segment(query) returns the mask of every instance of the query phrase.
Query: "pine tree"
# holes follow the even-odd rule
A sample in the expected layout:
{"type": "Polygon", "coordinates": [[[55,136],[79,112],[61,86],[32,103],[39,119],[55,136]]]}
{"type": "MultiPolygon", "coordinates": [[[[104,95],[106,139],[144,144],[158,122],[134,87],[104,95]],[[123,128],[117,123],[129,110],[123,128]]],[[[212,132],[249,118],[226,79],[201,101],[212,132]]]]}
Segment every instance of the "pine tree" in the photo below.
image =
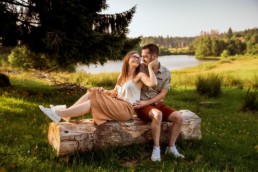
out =
{"type": "Polygon", "coordinates": [[[233,34],[233,32],[231,28],[231,27],[228,29],[227,36],[229,39],[232,38],[233,34]]]}
{"type": "Polygon", "coordinates": [[[15,0],[2,0],[4,4],[16,7],[13,9],[9,9],[9,11],[18,15],[17,21],[19,21],[20,41],[24,44],[28,45],[30,49],[36,52],[43,52],[51,55],[50,57],[60,65],[63,66],[80,62],[85,64],[101,62],[102,64],[109,59],[118,59],[122,57],[122,53],[126,50],[134,48],[139,42],[141,38],[129,39],[126,36],[128,32],[128,26],[136,10],[135,6],[129,10],[124,12],[112,15],[101,14],[99,13],[108,8],[106,0],[54,0],[29,0],[25,1],[15,0]]]}

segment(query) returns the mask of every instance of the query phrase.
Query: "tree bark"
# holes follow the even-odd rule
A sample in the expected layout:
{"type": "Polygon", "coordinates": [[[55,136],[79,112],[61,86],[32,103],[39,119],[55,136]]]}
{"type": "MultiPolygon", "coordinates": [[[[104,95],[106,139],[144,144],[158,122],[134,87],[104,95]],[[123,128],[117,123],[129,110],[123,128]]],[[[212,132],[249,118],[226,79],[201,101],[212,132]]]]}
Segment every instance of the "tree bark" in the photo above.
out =
{"type": "MultiPolygon", "coordinates": [[[[133,144],[141,144],[146,143],[152,139],[152,134],[150,124],[142,121],[139,118],[135,117],[132,120],[124,122],[113,121],[109,121],[99,126],[95,124],[92,119],[86,119],[78,121],[62,122],[57,124],[53,122],[50,124],[48,132],[48,140],[49,144],[53,147],[56,152],[57,156],[64,155],[73,154],[77,152],[85,152],[98,149],[106,149],[112,147],[118,147],[125,146],[133,144]]],[[[198,140],[202,138],[201,131],[201,119],[194,113],[190,111],[186,110],[181,110],[183,117],[183,126],[179,138],[185,140],[194,139],[198,140]]],[[[170,134],[170,130],[169,130],[173,123],[163,122],[160,141],[163,142],[167,142],[170,134]]]]}

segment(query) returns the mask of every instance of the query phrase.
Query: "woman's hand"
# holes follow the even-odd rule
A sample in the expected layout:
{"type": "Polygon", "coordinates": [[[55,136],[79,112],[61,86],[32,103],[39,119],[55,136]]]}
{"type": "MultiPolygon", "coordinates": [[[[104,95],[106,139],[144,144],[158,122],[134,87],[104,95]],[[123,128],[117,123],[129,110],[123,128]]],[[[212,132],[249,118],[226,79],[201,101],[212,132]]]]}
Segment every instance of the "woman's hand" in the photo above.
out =
{"type": "Polygon", "coordinates": [[[117,92],[113,90],[110,90],[109,92],[109,96],[113,97],[111,98],[116,98],[117,96],[117,92]]]}
{"type": "Polygon", "coordinates": [[[98,87],[98,91],[100,92],[104,92],[106,90],[102,87],[98,87]]]}
{"type": "Polygon", "coordinates": [[[148,66],[149,67],[153,68],[154,66],[159,64],[159,62],[157,58],[156,59],[149,63],[148,66]]]}
{"type": "Polygon", "coordinates": [[[133,105],[134,109],[138,109],[144,107],[148,105],[148,101],[139,100],[134,104],[133,105]]]}
{"type": "Polygon", "coordinates": [[[113,98],[116,98],[117,96],[117,95],[116,91],[112,90],[103,90],[103,94],[104,93],[108,95],[113,98]]]}

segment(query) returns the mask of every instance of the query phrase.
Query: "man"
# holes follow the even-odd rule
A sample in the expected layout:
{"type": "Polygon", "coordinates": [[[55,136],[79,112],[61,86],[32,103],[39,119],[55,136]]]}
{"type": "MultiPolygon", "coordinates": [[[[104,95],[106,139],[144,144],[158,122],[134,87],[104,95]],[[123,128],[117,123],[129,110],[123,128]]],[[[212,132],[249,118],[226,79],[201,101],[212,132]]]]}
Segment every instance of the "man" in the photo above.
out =
{"type": "MultiPolygon", "coordinates": [[[[173,154],[176,158],[184,158],[184,156],[177,151],[175,144],[176,140],[181,130],[183,120],[181,113],[172,108],[165,105],[162,100],[166,95],[170,86],[171,77],[170,76],[170,71],[159,63],[157,63],[153,68],[159,84],[155,87],[151,87],[143,86],[141,90],[141,101],[138,101],[134,107],[139,118],[145,121],[151,121],[151,126],[154,144],[153,151],[151,157],[151,161],[161,161],[160,154],[160,145],[159,141],[160,139],[161,125],[162,121],[166,121],[173,122],[171,129],[171,133],[167,147],[165,153],[173,154]]],[[[157,45],[153,44],[149,44],[142,47],[142,59],[143,63],[141,66],[141,71],[147,73],[149,72],[147,67],[149,63],[158,58],[159,53],[159,49],[157,45]]]]}

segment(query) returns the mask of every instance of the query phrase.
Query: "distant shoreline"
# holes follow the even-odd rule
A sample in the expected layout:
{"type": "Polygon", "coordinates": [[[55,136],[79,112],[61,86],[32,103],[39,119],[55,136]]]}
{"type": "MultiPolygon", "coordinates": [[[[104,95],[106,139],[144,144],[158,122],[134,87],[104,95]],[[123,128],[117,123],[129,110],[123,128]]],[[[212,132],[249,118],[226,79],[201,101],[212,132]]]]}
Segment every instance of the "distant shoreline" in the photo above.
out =
{"type": "MultiPolygon", "coordinates": [[[[208,60],[209,62],[211,59],[204,60],[202,59],[196,59],[195,56],[191,55],[164,55],[166,56],[161,56],[160,55],[159,60],[163,66],[167,67],[170,71],[182,69],[189,67],[197,66],[198,65],[208,60]]],[[[76,67],[76,71],[79,72],[84,72],[93,74],[102,73],[107,73],[120,72],[121,70],[122,65],[122,61],[111,61],[112,60],[109,61],[103,65],[98,64],[96,65],[92,64],[88,65],[79,65],[76,67]]]]}

